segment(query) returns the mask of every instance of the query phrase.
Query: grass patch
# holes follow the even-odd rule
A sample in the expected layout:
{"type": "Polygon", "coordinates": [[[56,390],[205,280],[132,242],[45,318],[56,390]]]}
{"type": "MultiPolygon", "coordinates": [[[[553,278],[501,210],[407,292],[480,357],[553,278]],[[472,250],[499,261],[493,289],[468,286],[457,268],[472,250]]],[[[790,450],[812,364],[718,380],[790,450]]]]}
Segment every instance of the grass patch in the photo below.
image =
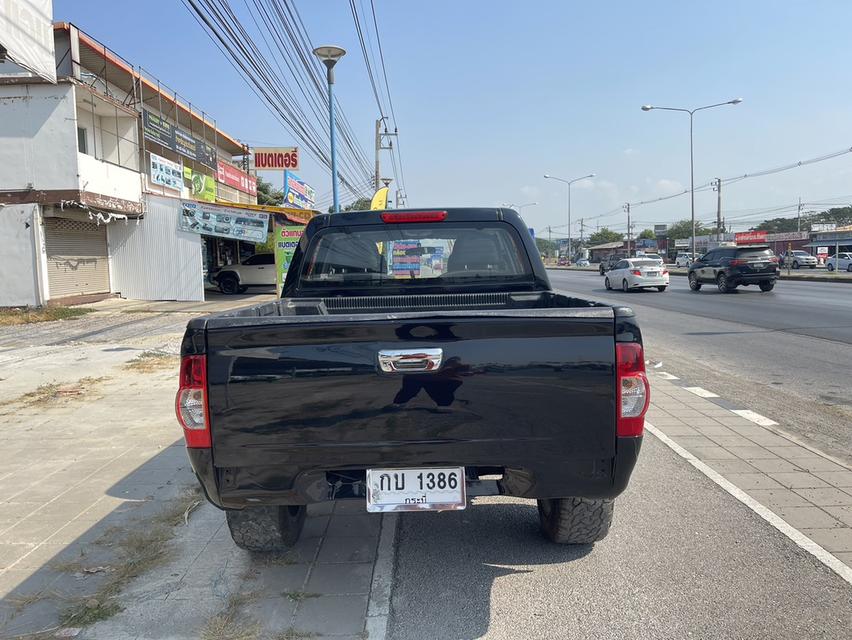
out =
{"type": "Polygon", "coordinates": [[[256,640],[260,636],[261,626],[257,621],[242,618],[238,620],[239,615],[243,607],[259,598],[257,592],[245,592],[241,593],[235,593],[230,596],[224,610],[209,620],[202,631],[200,636],[201,640],[256,640]]]}
{"type": "Polygon", "coordinates": [[[301,602],[307,599],[320,597],[321,594],[308,592],[298,590],[294,590],[290,591],[285,591],[281,594],[294,602],[301,602]]]}
{"type": "Polygon", "coordinates": [[[286,630],[274,636],[274,640],[301,640],[318,637],[318,633],[299,630],[293,627],[291,627],[286,630]]]}
{"type": "Polygon", "coordinates": [[[14,607],[16,616],[18,614],[26,608],[47,598],[47,595],[42,591],[38,591],[27,594],[15,595],[8,598],[9,603],[14,607]]]}
{"type": "Polygon", "coordinates": [[[93,391],[93,387],[111,379],[108,377],[85,377],[75,382],[67,384],[49,383],[40,386],[33,391],[24,394],[17,399],[5,402],[3,404],[21,403],[25,406],[35,406],[47,403],[53,403],[68,399],[85,397],[93,391]]]}
{"type": "Polygon", "coordinates": [[[161,370],[176,368],[179,362],[179,357],[175,355],[161,352],[151,351],[147,351],[140,354],[125,364],[124,369],[144,373],[149,373],[161,370]]]}
{"type": "Polygon", "coordinates": [[[94,311],[94,309],[81,307],[49,306],[38,308],[23,307],[25,308],[8,308],[0,309],[0,326],[9,326],[78,318],[94,311]]]}

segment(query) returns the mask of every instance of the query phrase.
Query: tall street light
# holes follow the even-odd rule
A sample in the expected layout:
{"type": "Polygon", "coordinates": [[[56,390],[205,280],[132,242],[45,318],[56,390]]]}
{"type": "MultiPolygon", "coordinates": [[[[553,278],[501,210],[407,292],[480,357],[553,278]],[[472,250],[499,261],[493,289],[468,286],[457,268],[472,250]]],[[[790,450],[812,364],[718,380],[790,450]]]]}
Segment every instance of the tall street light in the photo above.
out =
{"type": "Polygon", "coordinates": [[[565,183],[567,186],[568,234],[568,259],[571,260],[572,252],[571,223],[571,185],[576,182],[586,179],[595,177],[595,173],[590,174],[569,180],[567,180],[547,174],[543,175],[545,179],[553,179],[565,183]]]}
{"type": "Polygon", "coordinates": [[[501,207],[502,206],[507,208],[516,209],[521,212],[524,207],[534,206],[538,205],[538,202],[531,202],[526,204],[516,205],[513,203],[502,203],[501,207]]]}
{"type": "Polygon", "coordinates": [[[335,65],[346,53],[345,49],[332,45],[316,47],[313,52],[327,68],[327,77],[329,112],[332,180],[333,198],[333,209],[335,213],[339,213],[340,209],[339,201],[337,167],[336,146],[335,117],[333,95],[334,74],[333,69],[335,65]]]}
{"type": "Polygon", "coordinates": [[[694,164],[693,141],[693,117],[695,112],[699,111],[727,105],[736,105],[742,102],[742,98],[736,98],[729,101],[700,107],[692,109],[680,108],[662,107],[650,105],[644,105],[641,107],[642,111],[659,110],[677,111],[689,114],[690,122],[690,185],[691,207],[691,218],[692,228],[691,251],[694,260],[696,256],[696,248],[695,244],[696,228],[695,215],[694,192],[694,164]]]}

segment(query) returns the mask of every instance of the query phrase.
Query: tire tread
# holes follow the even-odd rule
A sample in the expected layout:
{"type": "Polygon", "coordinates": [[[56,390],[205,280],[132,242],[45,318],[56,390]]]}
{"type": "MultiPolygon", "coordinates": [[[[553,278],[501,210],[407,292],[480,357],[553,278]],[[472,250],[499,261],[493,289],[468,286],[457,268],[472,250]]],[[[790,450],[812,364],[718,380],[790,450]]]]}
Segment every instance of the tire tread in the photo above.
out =
{"type": "Polygon", "coordinates": [[[592,499],[577,497],[551,499],[551,512],[545,515],[539,500],[539,512],[541,528],[545,536],[553,542],[560,544],[590,544],[604,539],[608,533],[613,519],[614,499],[592,499]]]}

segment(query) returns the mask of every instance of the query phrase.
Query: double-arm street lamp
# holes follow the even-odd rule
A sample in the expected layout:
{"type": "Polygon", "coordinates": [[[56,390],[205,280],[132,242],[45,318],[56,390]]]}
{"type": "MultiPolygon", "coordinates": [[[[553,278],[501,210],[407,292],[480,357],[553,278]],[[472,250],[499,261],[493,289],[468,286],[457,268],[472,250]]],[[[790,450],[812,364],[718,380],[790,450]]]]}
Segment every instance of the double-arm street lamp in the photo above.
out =
{"type": "Polygon", "coordinates": [[[696,229],[694,195],[694,165],[693,142],[693,117],[695,112],[699,111],[727,105],[736,105],[742,102],[742,98],[736,98],[732,100],[720,103],[708,105],[692,109],[680,108],[662,107],[650,105],[644,105],[640,108],[644,111],[657,110],[677,111],[689,114],[690,122],[690,184],[692,232],[691,249],[693,260],[696,256],[696,248],[695,243],[696,229]]]}
{"type": "Polygon", "coordinates": [[[524,207],[534,206],[538,205],[538,202],[531,202],[526,204],[516,205],[513,203],[502,203],[501,206],[506,208],[517,209],[520,213],[524,207]]]}
{"type": "Polygon", "coordinates": [[[332,183],[333,199],[333,211],[338,214],[340,210],[339,202],[336,147],[335,117],[333,96],[334,74],[333,69],[335,65],[346,53],[345,49],[332,45],[316,47],[313,52],[327,68],[327,86],[329,111],[332,183]]]}
{"type": "Polygon", "coordinates": [[[571,219],[571,185],[576,182],[586,179],[595,177],[595,173],[591,173],[583,176],[568,180],[547,174],[543,175],[545,179],[553,179],[565,183],[567,186],[567,204],[568,226],[568,259],[571,260],[572,256],[571,219]]]}

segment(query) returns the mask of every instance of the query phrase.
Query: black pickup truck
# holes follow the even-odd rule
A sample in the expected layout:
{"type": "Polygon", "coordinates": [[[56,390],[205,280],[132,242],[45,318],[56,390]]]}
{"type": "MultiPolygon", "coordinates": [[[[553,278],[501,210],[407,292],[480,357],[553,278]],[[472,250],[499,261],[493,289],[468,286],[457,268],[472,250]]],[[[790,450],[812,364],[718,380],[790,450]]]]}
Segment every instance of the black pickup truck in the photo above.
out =
{"type": "Polygon", "coordinates": [[[190,321],[184,337],[176,411],[184,432],[191,463],[209,501],[224,510],[234,542],[252,552],[285,549],[299,537],[307,503],[346,498],[362,500],[367,512],[465,509],[471,495],[508,495],[537,500],[542,533],[556,543],[589,544],[604,538],[611,524],[614,498],[625,489],[639,454],[649,396],[641,334],[631,310],[554,293],[534,242],[518,213],[508,209],[472,209],[368,211],[316,216],[308,225],[293,258],[280,300],[190,321]]]}

